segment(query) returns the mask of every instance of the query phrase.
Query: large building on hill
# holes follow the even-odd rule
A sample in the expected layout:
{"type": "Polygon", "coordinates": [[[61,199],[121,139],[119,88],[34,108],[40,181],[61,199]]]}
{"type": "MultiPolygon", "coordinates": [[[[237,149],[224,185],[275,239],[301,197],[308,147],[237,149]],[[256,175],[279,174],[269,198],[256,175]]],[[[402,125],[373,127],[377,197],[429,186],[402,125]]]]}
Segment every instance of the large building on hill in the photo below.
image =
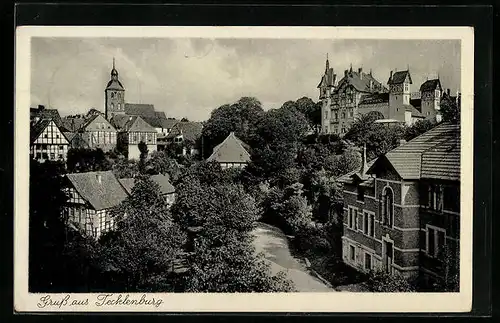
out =
{"type": "Polygon", "coordinates": [[[431,285],[455,274],[459,258],[458,254],[460,237],[460,126],[455,124],[442,123],[432,129],[382,156],[368,163],[363,159],[362,167],[339,178],[339,182],[342,183],[344,204],[342,245],[343,245],[343,262],[365,273],[375,269],[381,269],[392,274],[398,273],[408,278],[418,278],[422,287],[431,285]]]}
{"type": "Polygon", "coordinates": [[[367,74],[360,68],[355,72],[351,66],[349,70],[345,70],[342,78],[337,82],[337,77],[327,58],[325,71],[318,86],[320,93],[319,99],[322,103],[322,133],[333,133],[342,136],[348,131],[351,125],[359,115],[371,113],[378,119],[385,119],[384,122],[389,122],[410,125],[419,120],[427,119],[441,121],[440,108],[440,102],[443,96],[444,92],[439,79],[428,80],[421,85],[418,93],[412,93],[412,81],[410,70],[391,72],[386,87],[376,79],[371,70],[367,74]]]}

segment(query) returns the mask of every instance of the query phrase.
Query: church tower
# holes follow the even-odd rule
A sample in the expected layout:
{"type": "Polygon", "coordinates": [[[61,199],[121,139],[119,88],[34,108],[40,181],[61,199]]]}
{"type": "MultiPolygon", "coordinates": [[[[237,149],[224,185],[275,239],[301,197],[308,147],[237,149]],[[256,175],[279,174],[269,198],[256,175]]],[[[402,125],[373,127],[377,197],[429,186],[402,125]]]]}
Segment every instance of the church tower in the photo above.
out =
{"type": "Polygon", "coordinates": [[[407,106],[410,105],[411,89],[412,80],[409,69],[405,71],[400,71],[393,73],[392,71],[389,79],[387,83],[389,87],[389,109],[387,119],[405,120],[405,111],[407,106]]]}
{"type": "Polygon", "coordinates": [[[125,90],[118,77],[118,73],[115,67],[115,60],[113,57],[113,67],[111,71],[111,78],[106,87],[105,92],[105,113],[106,119],[110,120],[114,115],[119,114],[125,114],[125,107],[124,100],[125,90]]]}

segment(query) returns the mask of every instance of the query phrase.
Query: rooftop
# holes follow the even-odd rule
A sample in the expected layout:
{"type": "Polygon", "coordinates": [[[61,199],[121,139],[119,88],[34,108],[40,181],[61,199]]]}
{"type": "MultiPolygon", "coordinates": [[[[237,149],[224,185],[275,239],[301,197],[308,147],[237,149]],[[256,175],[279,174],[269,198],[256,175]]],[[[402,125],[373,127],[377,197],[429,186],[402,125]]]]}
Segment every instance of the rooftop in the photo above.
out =
{"type": "Polygon", "coordinates": [[[235,136],[234,132],[231,132],[224,141],[215,147],[211,156],[206,161],[216,161],[222,163],[245,163],[250,161],[250,155],[245,146],[248,146],[243,143],[240,139],[235,136]]]}

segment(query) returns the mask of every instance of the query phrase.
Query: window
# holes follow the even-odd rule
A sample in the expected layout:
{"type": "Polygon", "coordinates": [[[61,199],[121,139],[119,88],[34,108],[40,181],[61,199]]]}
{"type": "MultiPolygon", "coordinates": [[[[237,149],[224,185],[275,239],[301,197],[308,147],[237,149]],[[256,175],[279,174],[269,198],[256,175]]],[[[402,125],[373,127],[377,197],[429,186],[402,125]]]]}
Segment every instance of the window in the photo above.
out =
{"type": "Polygon", "coordinates": [[[432,184],[428,186],[428,207],[433,210],[440,212],[442,212],[443,208],[443,187],[440,185],[432,185],[432,184]]]}
{"type": "Polygon", "coordinates": [[[443,209],[444,209],[455,212],[459,212],[460,210],[460,194],[459,187],[457,186],[445,186],[443,190],[443,203],[444,201],[443,209]]]}
{"type": "Polygon", "coordinates": [[[349,257],[351,261],[354,261],[355,259],[355,247],[351,245],[349,247],[350,251],[349,249],[349,257]]]}
{"type": "Polygon", "coordinates": [[[354,113],[353,114],[353,110],[350,110],[349,115],[349,117],[353,117],[354,113]]]}
{"type": "Polygon", "coordinates": [[[41,159],[42,157],[42,153],[38,152],[37,154],[36,152],[36,159],[41,159]]]}
{"type": "Polygon", "coordinates": [[[383,215],[383,224],[387,226],[392,226],[393,224],[393,208],[394,198],[392,190],[389,186],[384,189],[382,204],[383,203],[382,209],[383,215]]]}
{"type": "Polygon", "coordinates": [[[342,112],[342,118],[345,119],[346,117],[346,116],[345,112],[342,112]]]}
{"type": "Polygon", "coordinates": [[[372,268],[372,258],[371,254],[365,252],[364,265],[365,270],[370,271],[372,268]]]}
{"type": "Polygon", "coordinates": [[[325,119],[328,119],[328,111],[325,111],[325,119]]]}
{"type": "Polygon", "coordinates": [[[50,153],[50,159],[53,160],[55,159],[55,153],[50,153]]]}
{"type": "Polygon", "coordinates": [[[344,127],[342,127],[341,131],[342,133],[346,133],[346,128],[344,127]]]}
{"type": "Polygon", "coordinates": [[[335,112],[335,120],[338,120],[338,112],[335,112]]]}
{"type": "Polygon", "coordinates": [[[42,144],[42,149],[46,150],[47,148],[47,144],[42,144]]]}
{"type": "Polygon", "coordinates": [[[58,159],[61,160],[63,159],[63,154],[58,154],[58,159]]]}
{"type": "Polygon", "coordinates": [[[426,245],[427,254],[432,257],[437,257],[435,258],[441,257],[445,247],[446,243],[445,239],[446,233],[444,229],[427,225],[426,229],[427,229],[426,245]]]}
{"type": "Polygon", "coordinates": [[[348,227],[352,229],[357,229],[357,209],[352,207],[349,207],[348,210],[348,227]]]}
{"type": "Polygon", "coordinates": [[[59,148],[60,150],[64,150],[64,146],[62,145],[60,145],[59,148]]]}
{"type": "Polygon", "coordinates": [[[42,153],[42,159],[48,159],[48,154],[46,153],[42,153]]]}
{"type": "Polygon", "coordinates": [[[373,212],[365,211],[363,213],[363,225],[362,230],[363,228],[363,233],[369,236],[374,237],[375,219],[375,215],[373,212]]]}
{"type": "Polygon", "coordinates": [[[364,200],[364,188],[360,186],[358,186],[357,193],[358,193],[357,195],[357,199],[358,201],[363,202],[364,200]]]}
{"type": "Polygon", "coordinates": [[[115,96],[115,92],[111,92],[111,98],[114,98],[115,96]]]}
{"type": "Polygon", "coordinates": [[[354,209],[353,212],[354,210],[354,229],[357,230],[359,229],[359,224],[358,209],[354,209]]]}
{"type": "Polygon", "coordinates": [[[46,134],[44,134],[44,138],[48,138],[48,135],[46,134]]]}

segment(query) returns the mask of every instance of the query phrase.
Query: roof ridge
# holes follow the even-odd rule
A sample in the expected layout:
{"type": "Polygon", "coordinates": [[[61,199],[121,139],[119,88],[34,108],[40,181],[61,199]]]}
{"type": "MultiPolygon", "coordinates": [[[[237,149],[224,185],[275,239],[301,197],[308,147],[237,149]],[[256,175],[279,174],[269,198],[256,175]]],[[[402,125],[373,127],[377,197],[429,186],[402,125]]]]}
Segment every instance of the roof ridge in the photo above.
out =
{"type": "Polygon", "coordinates": [[[208,159],[211,159],[212,157],[213,156],[218,152],[223,145],[230,137],[232,132],[222,141],[222,142],[215,147],[216,149],[216,151],[215,149],[211,155],[210,155],[208,159]]]}

